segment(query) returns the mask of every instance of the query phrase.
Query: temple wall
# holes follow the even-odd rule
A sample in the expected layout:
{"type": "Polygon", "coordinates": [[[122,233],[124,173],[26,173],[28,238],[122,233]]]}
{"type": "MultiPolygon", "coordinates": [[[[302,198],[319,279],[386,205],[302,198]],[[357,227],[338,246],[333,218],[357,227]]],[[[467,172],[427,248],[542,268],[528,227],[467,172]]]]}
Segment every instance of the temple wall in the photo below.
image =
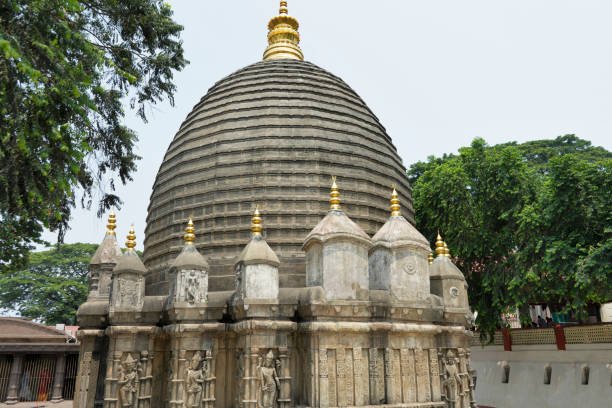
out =
{"type": "Polygon", "coordinates": [[[557,350],[556,344],[512,346],[512,351],[504,351],[502,345],[482,346],[472,346],[472,368],[476,370],[477,380],[475,390],[476,399],[482,407],[506,408],[519,407],[555,408],[562,407],[608,407],[612,398],[612,342],[597,344],[568,344],[565,350],[557,350]]]}

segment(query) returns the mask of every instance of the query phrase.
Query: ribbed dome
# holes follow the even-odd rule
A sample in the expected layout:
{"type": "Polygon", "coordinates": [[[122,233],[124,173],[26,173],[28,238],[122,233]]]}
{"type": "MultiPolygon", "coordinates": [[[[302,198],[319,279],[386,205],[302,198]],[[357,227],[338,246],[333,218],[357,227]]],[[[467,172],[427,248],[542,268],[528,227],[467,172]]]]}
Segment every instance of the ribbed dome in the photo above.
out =
{"type": "Polygon", "coordinates": [[[337,176],[345,213],[372,236],[389,217],[388,201],[392,183],[396,186],[405,209],[403,215],[412,222],[413,218],[410,189],[401,160],[384,128],[358,95],[339,78],[310,63],[296,60],[271,60],[254,64],[240,70],[215,84],[187,117],[169,147],[154,184],[148,211],[144,255],[145,264],[150,271],[147,281],[147,294],[166,294],[168,266],[182,249],[182,229],[191,215],[196,225],[196,245],[210,262],[210,291],[234,289],[234,263],[250,238],[250,215],[256,204],[261,207],[266,240],[280,258],[281,287],[298,287],[304,285],[305,258],[301,248],[305,238],[327,212],[331,175],[337,176]]]}

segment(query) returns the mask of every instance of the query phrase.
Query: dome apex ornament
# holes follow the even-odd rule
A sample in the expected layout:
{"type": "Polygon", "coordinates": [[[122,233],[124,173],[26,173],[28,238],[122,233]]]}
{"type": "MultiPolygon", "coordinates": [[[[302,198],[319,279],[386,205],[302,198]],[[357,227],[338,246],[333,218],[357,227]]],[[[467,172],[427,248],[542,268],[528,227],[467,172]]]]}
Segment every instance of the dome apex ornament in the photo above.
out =
{"type": "Polygon", "coordinates": [[[450,251],[446,242],[444,242],[444,256],[448,257],[449,258],[451,257],[450,252],[450,251]]]}
{"type": "Polygon", "coordinates": [[[263,60],[289,59],[298,60],[304,60],[303,54],[299,46],[300,36],[298,31],[299,27],[299,23],[297,19],[288,15],[287,1],[281,1],[280,6],[279,15],[271,19],[268,25],[268,46],[265,50],[263,60]]]}
{"type": "Polygon", "coordinates": [[[337,185],[336,180],[336,176],[332,176],[332,183],[329,203],[330,201],[330,209],[333,210],[341,210],[340,203],[341,203],[340,196],[340,192],[337,185]]]}
{"type": "Polygon", "coordinates": [[[262,219],[260,215],[259,207],[257,206],[256,205],[252,218],[251,229],[252,237],[261,237],[263,229],[262,223],[262,219]]]}
{"type": "Polygon", "coordinates": [[[445,247],[444,249],[445,244],[441,237],[439,231],[438,233],[435,245],[436,245],[436,249],[435,250],[436,256],[445,256],[445,247]]]}
{"type": "Polygon", "coordinates": [[[136,246],[136,238],[134,225],[132,224],[127,235],[126,246],[128,249],[128,251],[133,251],[136,246]]]}
{"type": "Polygon", "coordinates": [[[397,217],[401,216],[401,209],[399,197],[395,187],[393,187],[393,189],[390,202],[391,204],[390,208],[392,217],[397,217]]]}
{"type": "Polygon", "coordinates": [[[112,209],[109,214],[109,215],[106,227],[106,235],[112,235],[112,236],[116,235],[115,228],[116,230],[116,217],[115,213],[112,209]]]}
{"type": "Polygon", "coordinates": [[[187,226],[185,229],[184,240],[185,244],[193,244],[195,240],[195,229],[193,221],[191,217],[190,217],[188,221],[187,226]]]}

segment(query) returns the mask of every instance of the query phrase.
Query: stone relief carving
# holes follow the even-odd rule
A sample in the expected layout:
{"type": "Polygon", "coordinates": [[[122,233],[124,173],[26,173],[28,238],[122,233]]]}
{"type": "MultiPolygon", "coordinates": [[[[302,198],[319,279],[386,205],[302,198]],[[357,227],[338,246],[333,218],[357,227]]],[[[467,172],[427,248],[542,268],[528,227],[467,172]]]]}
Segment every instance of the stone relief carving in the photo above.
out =
{"type": "Polygon", "coordinates": [[[190,305],[194,305],[198,303],[203,303],[207,302],[208,294],[208,284],[207,273],[206,271],[192,270],[182,270],[177,272],[175,296],[175,301],[188,303],[190,305]]]}
{"type": "Polygon", "coordinates": [[[452,350],[448,350],[444,363],[444,369],[442,385],[443,395],[448,404],[448,408],[462,408],[462,398],[464,394],[463,386],[463,382],[459,372],[458,360],[455,354],[452,350]]]}
{"type": "Polygon", "coordinates": [[[259,356],[257,364],[257,375],[260,383],[258,397],[258,408],[272,408],[276,407],[278,396],[278,392],[280,388],[280,383],[277,371],[280,367],[280,360],[275,358],[274,351],[270,350],[265,356],[259,356]]]}
{"type": "Polygon", "coordinates": [[[196,275],[196,271],[190,271],[186,278],[185,299],[189,304],[193,304],[199,301],[199,295],[198,291],[200,284],[200,280],[196,275]]]}
{"type": "Polygon", "coordinates": [[[201,406],[203,385],[207,377],[207,373],[208,369],[207,365],[207,361],[203,361],[200,353],[198,350],[193,356],[186,369],[185,380],[185,407],[192,408],[198,408],[201,406]]]}
{"type": "Polygon", "coordinates": [[[121,364],[119,380],[118,381],[118,391],[119,403],[122,408],[136,408],[138,386],[139,382],[139,362],[132,357],[131,353],[128,353],[121,364]]]}

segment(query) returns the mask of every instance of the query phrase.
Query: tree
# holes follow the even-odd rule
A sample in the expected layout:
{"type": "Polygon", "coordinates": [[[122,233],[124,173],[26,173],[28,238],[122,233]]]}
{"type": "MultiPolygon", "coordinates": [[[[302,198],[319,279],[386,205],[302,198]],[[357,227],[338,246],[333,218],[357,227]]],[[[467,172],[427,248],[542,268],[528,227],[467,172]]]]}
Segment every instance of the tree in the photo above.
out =
{"type": "Polygon", "coordinates": [[[583,311],[588,303],[605,301],[612,297],[610,256],[606,249],[610,247],[611,191],[610,162],[612,154],[572,135],[566,135],[556,139],[488,146],[482,139],[475,139],[470,147],[461,148],[458,155],[448,155],[417,163],[410,168],[408,176],[412,184],[417,226],[433,241],[439,228],[450,246],[456,262],[466,275],[470,288],[471,305],[480,313],[477,322],[483,333],[489,334],[500,325],[500,315],[509,308],[519,307],[532,299],[555,302],[577,311],[583,311]]]}
{"type": "Polygon", "coordinates": [[[67,244],[44,251],[30,253],[30,265],[25,269],[4,274],[0,276],[0,308],[18,311],[20,315],[41,321],[46,324],[54,324],[59,323],[74,324],[76,320],[76,312],[78,308],[86,299],[88,288],[88,270],[89,262],[98,245],[78,243],[76,244],[67,244]]]}
{"type": "Polygon", "coordinates": [[[123,100],[145,121],[147,106],[168,98],[173,104],[173,73],[187,65],[179,36],[183,28],[173,21],[170,6],[161,0],[6,0],[0,5],[0,220],[2,224],[0,242],[0,269],[23,267],[24,258],[32,243],[39,242],[44,227],[57,232],[60,242],[68,226],[71,210],[78,202],[75,191],[82,190],[81,204],[87,207],[98,198],[98,213],[122,202],[113,192],[116,180],[125,183],[131,179],[139,157],[133,152],[137,134],[123,124],[123,100]],[[101,197],[96,197],[91,192],[102,191],[101,197]]]}

